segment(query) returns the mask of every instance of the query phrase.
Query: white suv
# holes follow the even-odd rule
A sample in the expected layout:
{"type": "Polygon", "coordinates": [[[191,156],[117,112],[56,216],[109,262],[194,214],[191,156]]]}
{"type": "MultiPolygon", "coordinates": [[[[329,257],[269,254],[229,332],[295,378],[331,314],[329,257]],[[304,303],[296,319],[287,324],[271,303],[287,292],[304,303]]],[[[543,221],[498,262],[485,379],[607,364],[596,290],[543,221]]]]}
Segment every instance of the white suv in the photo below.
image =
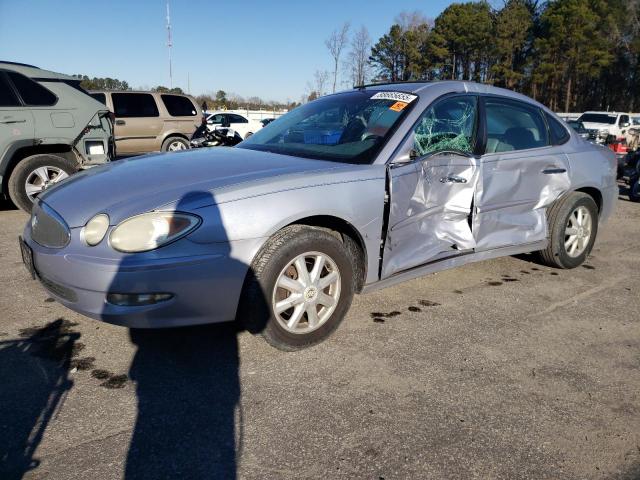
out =
{"type": "Polygon", "coordinates": [[[245,116],[234,113],[226,112],[216,112],[212,113],[206,117],[207,126],[209,130],[213,130],[217,127],[229,127],[239,133],[242,138],[245,139],[263,127],[262,123],[258,121],[247,119],[245,116]]]}
{"type": "Polygon", "coordinates": [[[615,136],[616,139],[623,138],[629,140],[628,135],[628,130],[631,125],[629,113],[611,112],[606,112],[590,111],[582,114],[578,119],[590,133],[590,139],[600,143],[604,143],[609,135],[615,136]]]}

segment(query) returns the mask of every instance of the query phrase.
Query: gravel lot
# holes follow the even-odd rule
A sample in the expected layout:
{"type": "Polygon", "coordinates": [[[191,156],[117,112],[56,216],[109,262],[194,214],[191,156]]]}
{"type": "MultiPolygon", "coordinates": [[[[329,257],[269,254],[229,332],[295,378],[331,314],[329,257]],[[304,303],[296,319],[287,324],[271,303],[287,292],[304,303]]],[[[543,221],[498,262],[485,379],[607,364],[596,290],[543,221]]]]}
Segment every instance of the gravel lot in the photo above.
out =
{"type": "Polygon", "coordinates": [[[226,326],[154,331],[131,331],[81,317],[53,302],[37,282],[30,280],[20,261],[16,239],[27,217],[5,206],[0,213],[0,478],[110,479],[123,478],[350,478],[388,479],[411,478],[640,478],[640,320],[637,314],[640,295],[640,205],[621,199],[614,219],[603,229],[589,263],[572,271],[555,270],[536,264],[531,256],[504,258],[443,272],[356,299],[344,324],[327,343],[298,353],[281,353],[258,338],[226,326]]]}

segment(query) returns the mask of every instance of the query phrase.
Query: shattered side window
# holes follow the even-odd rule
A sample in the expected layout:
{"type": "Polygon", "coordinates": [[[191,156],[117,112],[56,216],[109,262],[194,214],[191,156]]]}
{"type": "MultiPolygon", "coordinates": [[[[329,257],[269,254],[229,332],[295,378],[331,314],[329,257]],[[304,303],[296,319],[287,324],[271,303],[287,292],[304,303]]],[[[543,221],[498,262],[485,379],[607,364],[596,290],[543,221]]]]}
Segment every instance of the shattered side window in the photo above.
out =
{"type": "Polygon", "coordinates": [[[420,156],[439,151],[454,150],[452,151],[472,152],[475,140],[477,101],[476,97],[467,96],[449,98],[430,106],[423,114],[414,130],[414,148],[420,156]]]}

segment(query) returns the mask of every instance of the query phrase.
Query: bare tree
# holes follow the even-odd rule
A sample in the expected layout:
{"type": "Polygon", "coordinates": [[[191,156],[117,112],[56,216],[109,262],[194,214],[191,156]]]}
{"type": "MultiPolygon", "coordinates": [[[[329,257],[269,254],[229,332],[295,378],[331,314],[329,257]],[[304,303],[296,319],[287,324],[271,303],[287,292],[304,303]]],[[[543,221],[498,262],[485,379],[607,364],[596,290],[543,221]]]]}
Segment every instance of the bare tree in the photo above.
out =
{"type": "Polygon", "coordinates": [[[329,72],[325,70],[315,70],[314,77],[313,81],[307,82],[307,89],[310,95],[315,92],[314,98],[320,97],[326,94],[325,90],[327,81],[329,77],[329,72]]]}
{"type": "Polygon", "coordinates": [[[329,38],[325,40],[325,45],[334,61],[333,84],[332,92],[335,93],[336,89],[339,63],[341,54],[348,41],[348,34],[350,26],[349,22],[345,22],[341,28],[333,31],[329,38]]]}
{"type": "Polygon", "coordinates": [[[432,28],[433,21],[428,20],[422,13],[416,10],[411,12],[403,11],[398,15],[394,18],[394,23],[400,26],[401,30],[404,32],[416,30],[419,27],[424,24],[428,24],[432,28]]]}
{"type": "Polygon", "coordinates": [[[346,68],[351,78],[352,86],[365,85],[369,74],[369,63],[368,59],[371,54],[371,39],[366,26],[362,26],[354,35],[351,41],[351,48],[347,55],[346,68]]]}

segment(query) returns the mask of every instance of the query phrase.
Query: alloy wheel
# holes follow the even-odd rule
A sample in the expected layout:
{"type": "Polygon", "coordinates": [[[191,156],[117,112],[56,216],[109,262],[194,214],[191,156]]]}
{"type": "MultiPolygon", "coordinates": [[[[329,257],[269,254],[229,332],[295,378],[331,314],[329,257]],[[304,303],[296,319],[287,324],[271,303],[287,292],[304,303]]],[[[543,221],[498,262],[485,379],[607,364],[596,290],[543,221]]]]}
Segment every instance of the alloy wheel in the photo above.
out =
{"type": "Polygon", "coordinates": [[[167,151],[176,151],[183,150],[187,149],[186,145],[182,142],[178,141],[174,141],[169,144],[167,151]]]}
{"type": "Polygon", "coordinates": [[[70,176],[63,170],[57,167],[51,166],[43,166],[36,169],[29,174],[25,182],[25,191],[29,199],[33,202],[38,194],[52,185],[70,176]]]}
{"type": "Polygon", "coordinates": [[[566,253],[573,258],[580,256],[584,252],[588,245],[591,237],[592,225],[592,218],[588,209],[583,206],[578,206],[570,215],[565,230],[565,236],[564,245],[566,253]]]}
{"type": "Polygon", "coordinates": [[[308,333],[318,329],[329,320],[338,304],[341,287],[341,276],[336,264],[333,259],[324,253],[316,252],[309,252],[296,256],[278,275],[273,291],[272,300],[272,307],[274,315],[280,326],[290,333],[301,334],[308,333]]]}

